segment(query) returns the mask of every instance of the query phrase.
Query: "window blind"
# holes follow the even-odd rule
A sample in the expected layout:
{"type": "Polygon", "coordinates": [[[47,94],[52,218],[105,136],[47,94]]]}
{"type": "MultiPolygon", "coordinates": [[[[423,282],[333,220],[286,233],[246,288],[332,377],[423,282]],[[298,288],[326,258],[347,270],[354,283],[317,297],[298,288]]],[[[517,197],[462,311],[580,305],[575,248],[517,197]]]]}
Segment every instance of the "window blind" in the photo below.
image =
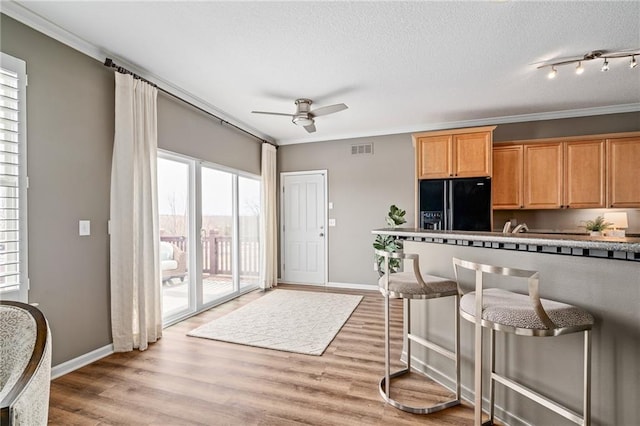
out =
{"type": "Polygon", "coordinates": [[[24,62],[3,54],[0,63],[0,298],[27,301],[26,293],[27,289],[25,261],[26,250],[23,249],[26,238],[23,222],[25,217],[26,196],[24,165],[25,128],[24,124],[26,76],[24,70],[24,62]]]}

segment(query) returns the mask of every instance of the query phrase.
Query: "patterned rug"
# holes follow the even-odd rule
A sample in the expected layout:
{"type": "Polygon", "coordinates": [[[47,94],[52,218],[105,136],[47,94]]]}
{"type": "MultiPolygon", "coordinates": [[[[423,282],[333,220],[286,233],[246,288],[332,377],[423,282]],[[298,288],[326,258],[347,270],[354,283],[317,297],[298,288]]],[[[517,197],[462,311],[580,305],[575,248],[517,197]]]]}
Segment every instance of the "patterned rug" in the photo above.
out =
{"type": "Polygon", "coordinates": [[[321,355],[350,316],[362,299],[362,296],[339,294],[284,290],[274,290],[263,296],[224,316],[201,326],[187,333],[191,336],[278,350],[311,355],[321,355]]]}

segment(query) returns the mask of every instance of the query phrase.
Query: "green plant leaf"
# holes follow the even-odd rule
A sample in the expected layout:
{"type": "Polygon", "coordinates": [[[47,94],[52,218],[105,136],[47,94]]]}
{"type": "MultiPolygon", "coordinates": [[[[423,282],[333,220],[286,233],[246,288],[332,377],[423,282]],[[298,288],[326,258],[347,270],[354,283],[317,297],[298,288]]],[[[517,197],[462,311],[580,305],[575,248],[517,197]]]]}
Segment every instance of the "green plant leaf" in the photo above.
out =
{"type": "MultiPolygon", "coordinates": [[[[392,253],[403,249],[403,241],[394,236],[377,234],[373,246],[377,250],[383,250],[392,253]]],[[[396,205],[391,205],[385,220],[388,225],[393,228],[394,228],[407,222],[404,216],[406,215],[406,211],[398,208],[396,205]]],[[[392,258],[389,261],[389,269],[391,273],[396,272],[400,268],[401,260],[392,258]]],[[[384,258],[380,256],[376,256],[376,263],[378,267],[379,276],[384,274],[384,258]]]]}
{"type": "Polygon", "coordinates": [[[593,220],[587,220],[583,226],[586,230],[591,231],[602,231],[608,229],[614,224],[610,222],[606,222],[603,216],[598,216],[593,220]]]}

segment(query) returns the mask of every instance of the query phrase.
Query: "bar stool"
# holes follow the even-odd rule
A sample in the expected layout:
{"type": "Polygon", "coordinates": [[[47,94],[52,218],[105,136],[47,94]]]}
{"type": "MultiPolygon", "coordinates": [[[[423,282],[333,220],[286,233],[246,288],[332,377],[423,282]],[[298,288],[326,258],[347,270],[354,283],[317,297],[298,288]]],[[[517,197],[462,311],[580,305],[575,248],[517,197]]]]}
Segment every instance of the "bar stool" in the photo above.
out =
{"type": "Polygon", "coordinates": [[[463,293],[458,276],[458,267],[475,271],[475,290],[463,295],[460,301],[460,315],[465,319],[475,324],[475,369],[474,373],[475,391],[474,425],[482,425],[482,327],[490,328],[490,381],[489,385],[490,399],[489,421],[484,424],[493,424],[494,414],[494,383],[498,382],[579,425],[590,425],[591,348],[591,331],[594,321],[591,314],[575,306],[540,298],[538,272],[527,270],[494,266],[453,258],[454,271],[460,293],[463,293]],[[525,386],[497,373],[495,369],[495,330],[525,336],[555,336],[584,331],[584,356],[583,411],[581,415],[525,386]],[[483,285],[484,274],[492,274],[527,279],[528,285],[528,295],[517,293],[496,288],[485,289],[483,285]]]}
{"type": "Polygon", "coordinates": [[[419,266],[419,258],[418,254],[392,253],[376,249],[375,254],[384,258],[384,275],[379,278],[379,288],[384,297],[385,304],[385,376],[380,380],[379,391],[385,401],[394,407],[404,411],[416,414],[427,414],[439,411],[460,404],[460,374],[458,305],[459,300],[456,282],[449,279],[421,274],[419,266]],[[426,407],[415,407],[398,402],[390,397],[391,380],[408,373],[411,371],[411,342],[416,343],[454,361],[456,373],[456,398],[426,407]],[[432,299],[441,297],[455,297],[454,317],[455,321],[455,347],[454,352],[411,333],[410,299],[432,299]],[[406,317],[407,364],[405,368],[393,373],[390,372],[390,337],[389,326],[390,298],[401,298],[405,300],[407,308],[406,317]],[[405,259],[413,261],[413,272],[389,273],[389,259],[405,259]]]}

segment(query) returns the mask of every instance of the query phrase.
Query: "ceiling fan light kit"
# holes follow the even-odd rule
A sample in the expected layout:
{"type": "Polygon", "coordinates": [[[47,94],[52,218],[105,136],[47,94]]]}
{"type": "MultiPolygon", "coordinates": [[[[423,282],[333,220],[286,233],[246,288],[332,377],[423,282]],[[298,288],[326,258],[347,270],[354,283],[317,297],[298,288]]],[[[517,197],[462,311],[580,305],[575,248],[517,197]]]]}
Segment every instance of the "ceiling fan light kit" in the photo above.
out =
{"type": "Polygon", "coordinates": [[[635,50],[617,51],[597,50],[591,51],[580,57],[563,58],[561,59],[548,61],[537,66],[538,69],[547,68],[551,68],[547,75],[548,79],[554,79],[558,73],[558,67],[577,63],[575,70],[576,75],[584,74],[585,69],[582,63],[602,58],[603,59],[603,63],[600,69],[603,73],[609,71],[609,60],[613,59],[630,58],[629,67],[631,70],[637,66],[637,62],[635,56],[640,55],[640,49],[635,50]]]}
{"type": "Polygon", "coordinates": [[[309,99],[305,98],[300,98],[295,100],[296,112],[293,114],[275,112],[257,111],[252,111],[252,113],[261,114],[287,116],[292,117],[292,121],[295,125],[302,126],[308,133],[312,133],[316,131],[315,122],[315,118],[320,116],[332,114],[349,108],[344,104],[337,104],[323,107],[313,110],[309,109],[313,102],[309,99]]]}

